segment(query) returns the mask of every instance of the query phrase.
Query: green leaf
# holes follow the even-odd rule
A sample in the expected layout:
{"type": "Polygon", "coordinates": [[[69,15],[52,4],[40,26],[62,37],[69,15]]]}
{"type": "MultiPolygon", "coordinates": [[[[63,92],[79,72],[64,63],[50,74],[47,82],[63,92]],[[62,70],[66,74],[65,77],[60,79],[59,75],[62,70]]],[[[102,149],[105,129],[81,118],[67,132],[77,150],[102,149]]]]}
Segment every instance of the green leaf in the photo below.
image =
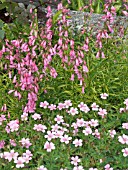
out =
{"type": "Polygon", "coordinates": [[[1,4],[0,5],[0,10],[1,10],[7,7],[7,3],[6,2],[1,4]]]}
{"type": "Polygon", "coordinates": [[[1,19],[0,22],[0,28],[2,28],[4,24],[2,23],[4,23],[1,19]]]}
{"type": "Polygon", "coordinates": [[[53,24],[55,24],[60,15],[61,13],[62,15],[62,10],[59,11],[55,13],[57,14],[54,14],[53,19],[53,24]]]}
{"type": "Polygon", "coordinates": [[[4,39],[5,32],[2,30],[0,30],[0,39],[4,39]]]}

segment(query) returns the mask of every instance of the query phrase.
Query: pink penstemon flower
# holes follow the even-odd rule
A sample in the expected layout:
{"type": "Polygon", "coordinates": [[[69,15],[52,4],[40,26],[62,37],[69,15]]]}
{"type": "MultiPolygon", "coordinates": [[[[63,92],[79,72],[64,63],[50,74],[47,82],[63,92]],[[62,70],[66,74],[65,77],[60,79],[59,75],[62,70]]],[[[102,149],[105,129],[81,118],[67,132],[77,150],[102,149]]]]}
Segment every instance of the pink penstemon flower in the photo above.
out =
{"type": "Polygon", "coordinates": [[[44,145],[44,149],[48,150],[46,151],[49,152],[50,152],[55,149],[55,147],[54,143],[50,142],[47,141],[44,145]]]}
{"type": "Polygon", "coordinates": [[[4,104],[1,109],[2,112],[6,112],[7,111],[7,107],[6,104],[4,104]]]}
{"type": "Polygon", "coordinates": [[[53,68],[51,68],[50,71],[50,75],[54,78],[56,78],[58,74],[57,73],[55,69],[53,68]]]}

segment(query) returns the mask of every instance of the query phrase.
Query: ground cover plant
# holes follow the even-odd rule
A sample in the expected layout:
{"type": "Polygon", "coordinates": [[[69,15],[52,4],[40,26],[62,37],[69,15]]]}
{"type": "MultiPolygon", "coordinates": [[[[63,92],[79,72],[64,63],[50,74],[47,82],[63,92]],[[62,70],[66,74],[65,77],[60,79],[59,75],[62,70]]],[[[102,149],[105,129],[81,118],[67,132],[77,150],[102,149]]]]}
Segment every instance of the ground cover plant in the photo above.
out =
{"type": "Polygon", "coordinates": [[[86,28],[86,22],[82,29],[74,33],[70,27],[67,18],[68,10],[60,3],[57,10],[62,14],[59,18],[52,15],[50,6],[47,9],[47,20],[46,25],[39,29],[36,11],[29,9],[33,17],[30,27],[21,25],[16,22],[11,30],[6,24],[4,28],[6,38],[0,42],[0,106],[1,110],[0,119],[0,169],[9,170],[7,169],[54,170],[124,170],[128,169],[128,80],[127,76],[128,70],[128,53],[127,48],[128,42],[124,38],[128,31],[121,27],[118,30],[114,25],[112,28],[111,23],[116,12],[110,3],[104,6],[104,26],[103,30],[99,30],[95,37],[90,29],[86,28]]]}

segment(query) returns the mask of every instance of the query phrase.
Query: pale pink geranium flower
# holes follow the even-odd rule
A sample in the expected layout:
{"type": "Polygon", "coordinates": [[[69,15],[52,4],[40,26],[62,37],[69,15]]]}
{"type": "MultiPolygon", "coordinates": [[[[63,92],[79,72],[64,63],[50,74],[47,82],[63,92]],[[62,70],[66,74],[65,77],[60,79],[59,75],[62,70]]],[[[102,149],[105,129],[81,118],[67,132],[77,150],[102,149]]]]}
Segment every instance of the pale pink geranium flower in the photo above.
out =
{"type": "Polygon", "coordinates": [[[74,129],[73,131],[73,135],[76,136],[78,132],[78,129],[74,129]]]}
{"type": "Polygon", "coordinates": [[[98,109],[99,105],[98,105],[95,103],[94,102],[91,106],[93,111],[98,111],[98,109]]]}
{"type": "Polygon", "coordinates": [[[100,134],[98,130],[99,129],[95,129],[95,132],[91,134],[94,135],[95,135],[96,138],[100,139],[100,134]]]}
{"type": "Polygon", "coordinates": [[[0,125],[2,125],[2,123],[5,119],[6,121],[5,115],[0,115],[0,125]]]}
{"type": "Polygon", "coordinates": [[[76,166],[72,169],[75,170],[84,170],[83,167],[84,166],[76,166]]]}
{"type": "Polygon", "coordinates": [[[47,168],[42,165],[41,166],[36,169],[38,170],[47,170],[47,168]]]}
{"type": "Polygon", "coordinates": [[[4,148],[5,142],[6,141],[2,140],[0,142],[0,149],[4,148]]]}
{"type": "Polygon", "coordinates": [[[88,113],[90,110],[88,106],[82,102],[77,106],[81,109],[80,110],[86,113],[88,113]]]}
{"type": "Polygon", "coordinates": [[[19,121],[17,120],[13,120],[11,121],[7,124],[10,128],[10,130],[11,132],[18,131],[19,127],[19,121]]]}
{"type": "Polygon", "coordinates": [[[87,105],[80,110],[84,112],[84,113],[88,113],[90,110],[88,106],[87,105]]]}
{"type": "Polygon", "coordinates": [[[48,106],[50,104],[46,101],[42,102],[40,102],[40,107],[43,107],[45,110],[48,106]]]}
{"type": "Polygon", "coordinates": [[[82,146],[82,141],[83,143],[82,139],[75,139],[73,142],[73,144],[76,146],[74,147],[82,146]]]}
{"type": "Polygon", "coordinates": [[[22,144],[22,148],[23,147],[29,148],[32,144],[30,141],[30,139],[28,138],[24,139],[26,138],[22,138],[22,140],[18,141],[22,144]]]}
{"type": "Polygon", "coordinates": [[[18,152],[16,152],[13,150],[9,151],[11,152],[4,152],[4,157],[6,160],[7,158],[9,162],[12,161],[13,158],[14,160],[17,159],[18,154],[19,156],[18,152]]]}
{"type": "Polygon", "coordinates": [[[57,124],[63,123],[64,122],[63,117],[64,116],[57,115],[54,120],[58,123],[57,124]]]}
{"type": "Polygon", "coordinates": [[[54,110],[56,110],[56,105],[52,104],[51,103],[48,107],[51,111],[54,110]]]}
{"type": "Polygon", "coordinates": [[[24,166],[25,161],[23,157],[19,157],[13,161],[15,162],[13,163],[16,163],[16,168],[23,168],[24,166]]]}
{"type": "Polygon", "coordinates": [[[64,131],[62,130],[57,130],[55,133],[55,138],[59,138],[63,137],[64,131]]]}
{"type": "Polygon", "coordinates": [[[114,169],[110,167],[110,164],[108,164],[104,166],[105,170],[112,170],[114,169]]]}
{"type": "Polygon", "coordinates": [[[118,137],[118,141],[123,144],[128,144],[128,136],[124,134],[123,135],[118,137]]]}
{"type": "Polygon", "coordinates": [[[89,170],[99,170],[96,168],[89,168],[89,170]]]}
{"type": "Polygon", "coordinates": [[[95,127],[99,125],[98,120],[91,119],[89,122],[90,126],[95,127]]]}
{"type": "Polygon", "coordinates": [[[26,113],[24,112],[21,116],[21,120],[23,121],[27,121],[28,119],[28,113],[26,113]]]}
{"type": "Polygon", "coordinates": [[[125,98],[124,104],[128,105],[128,97],[126,100],[125,98]]]}
{"type": "Polygon", "coordinates": [[[124,103],[126,106],[126,110],[128,110],[128,98],[126,99],[125,99],[124,103]]]}
{"type": "Polygon", "coordinates": [[[40,131],[44,133],[47,128],[45,125],[39,124],[34,124],[34,128],[33,129],[37,131],[40,131]]]}
{"type": "Polygon", "coordinates": [[[78,109],[76,108],[71,107],[69,111],[70,114],[74,116],[74,115],[78,114],[78,109]]]}
{"type": "Polygon", "coordinates": [[[57,124],[51,126],[53,132],[54,131],[55,132],[59,130],[57,129],[62,129],[60,128],[62,127],[57,124]]]}
{"type": "Polygon", "coordinates": [[[84,131],[83,129],[83,133],[87,136],[90,134],[92,134],[92,129],[90,127],[86,127],[84,131]]]}
{"type": "Polygon", "coordinates": [[[32,158],[28,156],[23,156],[24,162],[28,164],[29,162],[32,158]]]}
{"type": "Polygon", "coordinates": [[[17,145],[15,141],[15,140],[10,139],[10,143],[12,146],[16,146],[17,145]]]}
{"type": "Polygon", "coordinates": [[[123,155],[125,157],[127,157],[128,155],[128,148],[124,148],[126,149],[122,149],[123,155]]]}
{"type": "Polygon", "coordinates": [[[71,164],[75,165],[76,167],[80,161],[81,163],[81,161],[78,156],[74,156],[76,157],[71,157],[71,164]]]}
{"type": "Polygon", "coordinates": [[[33,154],[30,152],[32,151],[26,150],[26,153],[23,153],[23,158],[25,162],[25,163],[29,163],[29,162],[32,158],[33,154]]]}
{"type": "Polygon", "coordinates": [[[116,131],[114,130],[109,130],[110,135],[113,139],[114,137],[115,134],[116,136],[116,131]]]}
{"type": "Polygon", "coordinates": [[[108,95],[107,93],[103,93],[101,94],[100,95],[102,99],[107,99],[108,95]]]}
{"type": "Polygon", "coordinates": [[[70,108],[68,107],[72,106],[72,104],[71,100],[65,100],[64,104],[65,106],[65,108],[70,108]]]}
{"type": "Polygon", "coordinates": [[[77,127],[84,127],[85,126],[85,122],[83,118],[79,119],[77,119],[76,126],[77,127]]]}
{"type": "Polygon", "coordinates": [[[123,123],[122,126],[123,129],[127,129],[128,131],[128,123],[123,123]]]}
{"type": "Polygon", "coordinates": [[[120,108],[120,113],[121,113],[125,112],[125,108],[120,108]]]}
{"type": "Polygon", "coordinates": [[[63,103],[58,103],[57,109],[58,108],[60,110],[64,109],[65,108],[65,104],[63,103]]]}
{"type": "Polygon", "coordinates": [[[32,115],[32,117],[34,120],[41,119],[41,118],[40,114],[34,113],[36,114],[32,115]]]}
{"type": "Polygon", "coordinates": [[[100,108],[98,114],[99,115],[103,118],[106,117],[104,116],[108,114],[107,113],[106,109],[104,109],[100,108]]]}
{"type": "Polygon", "coordinates": [[[65,135],[60,137],[60,141],[63,143],[64,142],[66,144],[70,143],[69,142],[72,138],[73,137],[69,137],[69,136],[65,134],[65,135]]]}
{"type": "Polygon", "coordinates": [[[47,135],[43,136],[46,138],[47,138],[48,141],[50,141],[55,138],[55,132],[47,131],[47,135]]]}
{"type": "Polygon", "coordinates": [[[33,155],[30,150],[26,150],[26,151],[27,152],[23,153],[23,157],[24,156],[32,157],[33,155]]]}
{"type": "Polygon", "coordinates": [[[47,141],[44,145],[44,149],[48,150],[46,151],[49,152],[50,152],[55,149],[55,147],[54,143],[50,142],[47,141]]]}
{"type": "Polygon", "coordinates": [[[83,107],[86,107],[86,103],[85,105],[82,101],[79,105],[78,103],[78,107],[80,108],[81,111],[83,107]]]}

